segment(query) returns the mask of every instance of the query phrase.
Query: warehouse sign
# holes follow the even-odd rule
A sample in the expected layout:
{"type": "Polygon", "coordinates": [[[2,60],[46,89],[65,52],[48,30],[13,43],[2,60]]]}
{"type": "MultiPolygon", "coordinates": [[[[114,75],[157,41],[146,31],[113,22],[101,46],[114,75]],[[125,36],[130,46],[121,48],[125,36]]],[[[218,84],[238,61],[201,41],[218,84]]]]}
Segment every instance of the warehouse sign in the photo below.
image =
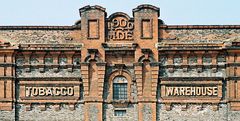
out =
{"type": "Polygon", "coordinates": [[[168,86],[164,89],[166,89],[165,94],[166,92],[166,96],[218,96],[218,87],[216,86],[168,86]]]}
{"type": "Polygon", "coordinates": [[[73,96],[74,94],[74,87],[26,87],[25,90],[26,97],[31,97],[46,96],[55,96],[53,97],[60,96],[73,96]]]}

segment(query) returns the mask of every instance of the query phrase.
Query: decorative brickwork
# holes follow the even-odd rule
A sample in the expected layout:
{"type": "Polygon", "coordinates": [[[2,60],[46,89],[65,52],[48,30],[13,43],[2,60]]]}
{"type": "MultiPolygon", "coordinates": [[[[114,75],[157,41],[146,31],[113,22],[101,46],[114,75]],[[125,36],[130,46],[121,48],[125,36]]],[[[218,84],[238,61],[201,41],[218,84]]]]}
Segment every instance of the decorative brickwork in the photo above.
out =
{"type": "Polygon", "coordinates": [[[240,110],[240,25],[214,25],[164,25],[162,20],[158,18],[160,15],[159,8],[151,5],[141,5],[133,10],[133,17],[121,12],[115,12],[108,17],[104,7],[98,6],[86,6],[79,9],[81,19],[72,26],[0,26],[0,120],[65,120],[92,121],[115,121],[124,120],[128,121],[185,120],[217,120],[221,121],[230,120],[239,120],[240,110]]]}

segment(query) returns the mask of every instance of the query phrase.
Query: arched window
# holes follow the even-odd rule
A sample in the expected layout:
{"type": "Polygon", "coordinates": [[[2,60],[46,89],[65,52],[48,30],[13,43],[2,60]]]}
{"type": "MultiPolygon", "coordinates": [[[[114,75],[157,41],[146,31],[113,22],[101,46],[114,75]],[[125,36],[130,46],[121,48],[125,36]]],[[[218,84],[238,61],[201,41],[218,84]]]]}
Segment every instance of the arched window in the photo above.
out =
{"type": "Polygon", "coordinates": [[[22,53],[17,53],[16,56],[16,64],[19,65],[23,65],[24,63],[24,57],[22,53]]]}
{"type": "Polygon", "coordinates": [[[127,93],[128,87],[128,83],[126,82],[128,82],[126,78],[122,76],[118,76],[114,78],[113,83],[113,100],[126,100],[128,96],[128,91],[127,93]]]}
{"type": "Polygon", "coordinates": [[[37,58],[38,58],[35,53],[33,53],[30,58],[30,64],[38,64],[39,62],[37,58]]]}
{"type": "Polygon", "coordinates": [[[49,53],[47,53],[44,58],[44,63],[47,64],[53,64],[53,58],[51,54],[49,53]]]}
{"type": "Polygon", "coordinates": [[[81,56],[80,53],[75,53],[73,57],[73,65],[80,65],[80,60],[81,56]]]}
{"type": "Polygon", "coordinates": [[[220,64],[224,64],[226,61],[226,59],[224,55],[222,54],[221,54],[217,56],[217,63],[220,64]]]}
{"type": "Polygon", "coordinates": [[[167,63],[167,58],[168,60],[167,56],[163,55],[161,56],[160,57],[160,64],[162,65],[166,65],[167,63]]]}
{"type": "Polygon", "coordinates": [[[209,55],[204,55],[202,59],[202,63],[205,64],[212,64],[212,57],[209,55]]]}
{"type": "Polygon", "coordinates": [[[182,64],[183,60],[183,58],[181,56],[177,55],[178,56],[174,56],[173,61],[174,65],[178,65],[182,64]]]}
{"type": "Polygon", "coordinates": [[[197,56],[192,55],[188,57],[188,64],[197,64],[197,56]]]}
{"type": "Polygon", "coordinates": [[[67,57],[63,54],[62,53],[59,57],[59,60],[58,61],[60,65],[66,65],[67,63],[67,57]]]}

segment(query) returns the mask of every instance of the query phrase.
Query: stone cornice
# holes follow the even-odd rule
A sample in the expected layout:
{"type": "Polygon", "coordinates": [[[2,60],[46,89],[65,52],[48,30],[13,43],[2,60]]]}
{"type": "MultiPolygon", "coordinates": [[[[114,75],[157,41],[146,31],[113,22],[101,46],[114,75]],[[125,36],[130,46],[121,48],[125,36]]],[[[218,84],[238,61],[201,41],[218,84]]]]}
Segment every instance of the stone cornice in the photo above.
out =
{"type": "Polygon", "coordinates": [[[19,49],[24,50],[81,50],[81,49],[83,46],[83,44],[79,43],[81,44],[21,44],[19,45],[19,49]]]}
{"type": "MultiPolygon", "coordinates": [[[[141,5],[140,5],[136,8],[133,9],[133,13],[141,10],[144,9],[151,9],[157,12],[159,17],[160,15],[160,11],[159,13],[160,9],[158,7],[148,4],[143,4],[141,5]]],[[[134,15],[135,14],[133,14],[133,15],[134,15]]]]}
{"type": "Polygon", "coordinates": [[[102,45],[106,51],[111,50],[135,50],[138,45],[137,43],[102,43],[102,45]]]}
{"type": "Polygon", "coordinates": [[[93,6],[88,5],[86,6],[85,6],[79,9],[80,17],[82,13],[83,12],[87,11],[91,9],[95,9],[99,10],[103,12],[105,12],[106,9],[101,6],[97,5],[93,6]]]}

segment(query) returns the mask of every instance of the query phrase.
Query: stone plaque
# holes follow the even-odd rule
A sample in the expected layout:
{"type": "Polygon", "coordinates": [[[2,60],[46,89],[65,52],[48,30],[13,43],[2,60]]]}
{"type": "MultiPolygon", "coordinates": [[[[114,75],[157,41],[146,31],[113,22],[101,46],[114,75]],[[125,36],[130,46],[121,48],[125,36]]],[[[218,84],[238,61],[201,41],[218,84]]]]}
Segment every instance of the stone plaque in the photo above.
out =
{"type": "Polygon", "coordinates": [[[118,16],[113,18],[108,22],[108,39],[111,40],[116,41],[123,40],[130,41],[128,40],[133,40],[133,35],[134,23],[130,21],[129,20],[127,17],[122,16],[118,16]]]}

